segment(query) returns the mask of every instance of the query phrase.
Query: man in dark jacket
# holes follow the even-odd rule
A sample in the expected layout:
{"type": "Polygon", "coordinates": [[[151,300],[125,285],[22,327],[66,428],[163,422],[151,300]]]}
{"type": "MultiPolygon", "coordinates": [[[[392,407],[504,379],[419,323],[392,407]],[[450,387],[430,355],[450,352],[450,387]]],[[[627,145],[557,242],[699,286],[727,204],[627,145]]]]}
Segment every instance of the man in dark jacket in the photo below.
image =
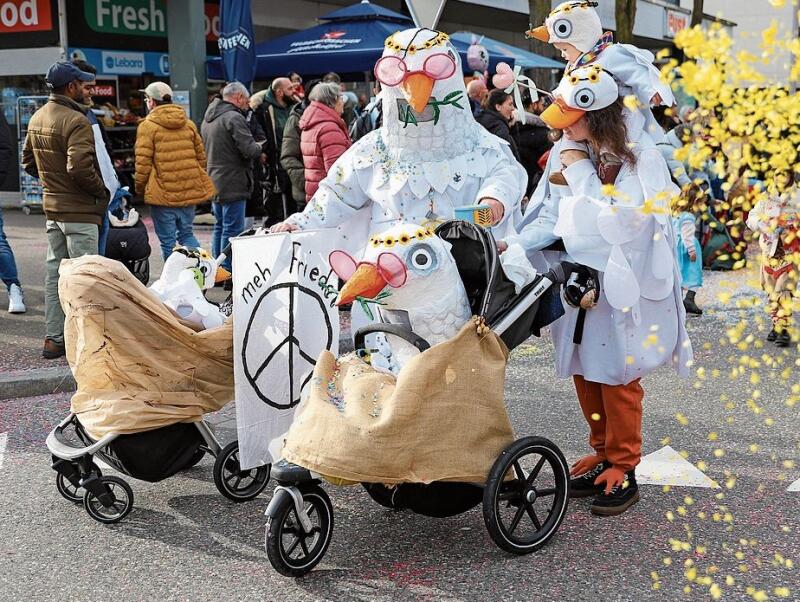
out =
{"type": "Polygon", "coordinates": [[[35,113],[30,120],[21,163],[28,174],[41,180],[43,187],[43,207],[47,218],[46,227],[48,239],[47,268],[45,284],[45,306],[46,336],[42,356],[51,359],[65,355],[63,338],[64,316],[58,294],[58,272],[61,260],[98,252],[99,229],[108,205],[109,193],[103,181],[97,160],[94,134],[82,104],[87,93],[86,89],[95,78],[93,74],[84,72],[71,63],[60,61],[51,66],[45,79],[52,92],[47,104],[35,113]]]}
{"type": "MultiPolygon", "coordinates": [[[[264,101],[263,105],[265,113],[271,123],[274,139],[274,146],[276,150],[275,164],[277,171],[277,182],[284,196],[285,194],[290,213],[296,209],[296,203],[304,201],[305,196],[296,199],[292,191],[292,182],[288,174],[281,164],[282,143],[285,127],[293,108],[298,101],[294,96],[294,88],[290,79],[281,77],[274,80],[264,95],[264,101]]],[[[268,208],[269,218],[268,223],[272,224],[283,220],[287,216],[282,216],[283,208],[276,207],[273,202],[268,208]]]]}
{"type": "Polygon", "coordinates": [[[294,106],[291,111],[284,128],[280,158],[280,164],[287,173],[291,182],[292,196],[296,203],[296,207],[291,210],[302,211],[305,206],[305,185],[303,156],[300,143],[301,133],[299,125],[303,113],[310,103],[308,96],[315,86],[320,83],[320,80],[313,80],[305,87],[305,99],[294,106]]]}
{"type": "MultiPolygon", "coordinates": [[[[2,210],[0,207],[0,278],[7,288],[9,300],[8,313],[22,313],[26,311],[22,290],[19,279],[14,255],[3,229],[3,217],[2,210]]],[[[11,158],[13,150],[11,132],[2,111],[0,111],[0,184],[2,184],[7,176],[11,162],[11,158]]]]}
{"type": "MultiPolygon", "coordinates": [[[[249,107],[249,94],[247,88],[239,82],[231,82],[222,89],[222,99],[216,99],[208,106],[201,129],[207,156],[207,171],[217,191],[217,195],[212,203],[212,211],[216,219],[212,237],[212,253],[216,258],[227,245],[229,239],[241,233],[245,225],[245,212],[247,200],[251,195],[253,186],[252,161],[262,154],[262,146],[253,137],[245,115],[249,107]]],[[[230,258],[223,264],[226,269],[231,270],[230,258]]]]}

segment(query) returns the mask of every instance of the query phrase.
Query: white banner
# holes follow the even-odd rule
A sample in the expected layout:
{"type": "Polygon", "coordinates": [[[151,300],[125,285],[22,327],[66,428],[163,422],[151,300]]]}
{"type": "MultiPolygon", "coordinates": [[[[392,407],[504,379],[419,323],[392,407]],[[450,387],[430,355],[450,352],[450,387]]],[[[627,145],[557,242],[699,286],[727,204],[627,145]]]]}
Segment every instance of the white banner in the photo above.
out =
{"type": "Polygon", "coordinates": [[[233,239],[234,306],[234,368],[238,437],[242,469],[277,461],[282,445],[282,439],[292,422],[302,389],[309,381],[317,358],[324,349],[338,355],[339,333],[338,309],[334,304],[338,294],[338,279],[327,263],[336,237],[328,235],[328,231],[318,231],[245,237],[233,239]]]}

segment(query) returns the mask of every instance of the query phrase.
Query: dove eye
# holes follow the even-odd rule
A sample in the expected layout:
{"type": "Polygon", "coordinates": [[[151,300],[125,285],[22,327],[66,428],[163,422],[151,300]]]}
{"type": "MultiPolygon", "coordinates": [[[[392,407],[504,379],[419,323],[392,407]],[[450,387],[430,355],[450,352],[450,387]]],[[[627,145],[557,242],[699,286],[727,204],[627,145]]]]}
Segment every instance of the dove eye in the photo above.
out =
{"type": "Polygon", "coordinates": [[[561,38],[565,38],[569,36],[572,32],[572,25],[570,21],[566,19],[558,19],[553,25],[553,30],[557,37],[561,38]]]}
{"type": "Polygon", "coordinates": [[[587,109],[594,103],[595,99],[595,94],[590,89],[586,88],[582,88],[575,93],[574,99],[576,106],[581,109],[587,109]]]}
{"type": "Polygon", "coordinates": [[[413,272],[424,275],[434,270],[437,266],[436,256],[432,248],[426,244],[415,246],[410,255],[410,266],[413,272]]]}

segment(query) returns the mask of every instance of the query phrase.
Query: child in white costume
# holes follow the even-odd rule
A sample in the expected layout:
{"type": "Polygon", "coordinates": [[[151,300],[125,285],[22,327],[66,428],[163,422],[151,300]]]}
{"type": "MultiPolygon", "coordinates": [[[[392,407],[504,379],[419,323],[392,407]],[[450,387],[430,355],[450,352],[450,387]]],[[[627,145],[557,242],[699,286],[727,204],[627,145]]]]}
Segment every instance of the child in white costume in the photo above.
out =
{"type": "MultiPolygon", "coordinates": [[[[670,196],[677,192],[663,157],[645,130],[642,113],[624,113],[617,86],[609,74],[591,65],[574,70],[575,81],[563,80],[556,93],[574,122],[560,124],[569,138],[588,143],[594,162],[577,154],[565,155],[567,186],[553,185],[536,218],[518,233],[498,243],[502,252],[509,245],[518,243],[529,253],[541,250],[561,238],[569,259],[598,271],[601,284],[598,303],[588,310],[565,306],[566,314],[551,326],[556,352],[556,369],[560,377],[573,377],[581,407],[590,429],[590,443],[596,452],[574,463],[571,496],[596,495],[591,511],[602,515],[619,514],[639,499],[634,470],[641,456],[642,377],[663,364],[671,364],[682,375],[688,374],[692,352],[686,329],[680,282],[673,253],[674,239],[668,208],[670,196]],[[604,156],[614,154],[622,161],[607,179],[597,174],[605,171],[604,156]],[[601,121],[615,134],[606,140],[597,140],[597,123],[601,121]],[[603,184],[614,184],[614,193],[603,184]]],[[[550,117],[562,110],[553,104],[540,117],[552,127],[550,117]]]]}
{"type": "Polygon", "coordinates": [[[383,125],[360,139],[338,159],[303,212],[290,217],[272,231],[320,228],[339,228],[339,247],[358,257],[366,247],[369,236],[403,222],[429,226],[454,217],[454,207],[482,203],[492,206],[496,236],[511,232],[520,215],[519,205],[526,189],[527,174],[515,159],[507,143],[489,133],[476,122],[470,110],[459,56],[445,33],[423,28],[398,32],[389,37],[382,57],[375,66],[375,75],[382,85],[383,125]]]}
{"type": "MultiPolygon", "coordinates": [[[[650,52],[631,45],[614,43],[611,32],[604,33],[599,16],[595,10],[597,2],[570,0],[558,5],[547,18],[544,25],[527,32],[527,36],[551,43],[562,52],[562,56],[568,61],[564,78],[569,78],[571,70],[594,63],[611,74],[618,84],[620,96],[632,95],[637,98],[644,121],[643,128],[657,144],[664,135],[649,107],[663,105],[670,107],[675,104],[674,96],[668,85],[661,81],[659,71],[653,64],[654,56],[650,52]]],[[[565,184],[561,172],[560,152],[570,149],[586,151],[585,145],[563,139],[556,144],[551,152],[542,178],[530,201],[523,224],[534,218],[539,206],[550,192],[549,179],[553,178],[556,184],[565,184]]]]}

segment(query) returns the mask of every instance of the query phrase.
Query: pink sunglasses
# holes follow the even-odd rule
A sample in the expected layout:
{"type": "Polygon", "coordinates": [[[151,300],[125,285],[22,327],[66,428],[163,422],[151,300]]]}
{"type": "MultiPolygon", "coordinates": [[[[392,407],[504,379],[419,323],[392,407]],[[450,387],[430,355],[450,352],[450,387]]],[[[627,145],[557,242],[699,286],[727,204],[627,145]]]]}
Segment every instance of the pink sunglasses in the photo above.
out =
{"type": "Polygon", "coordinates": [[[377,80],[383,84],[390,87],[396,86],[403,82],[407,77],[415,73],[423,73],[434,80],[441,80],[446,79],[453,75],[456,69],[456,61],[447,53],[438,53],[430,56],[425,60],[422,71],[409,71],[407,65],[403,59],[395,56],[387,56],[379,59],[375,66],[374,71],[377,80]]]}

